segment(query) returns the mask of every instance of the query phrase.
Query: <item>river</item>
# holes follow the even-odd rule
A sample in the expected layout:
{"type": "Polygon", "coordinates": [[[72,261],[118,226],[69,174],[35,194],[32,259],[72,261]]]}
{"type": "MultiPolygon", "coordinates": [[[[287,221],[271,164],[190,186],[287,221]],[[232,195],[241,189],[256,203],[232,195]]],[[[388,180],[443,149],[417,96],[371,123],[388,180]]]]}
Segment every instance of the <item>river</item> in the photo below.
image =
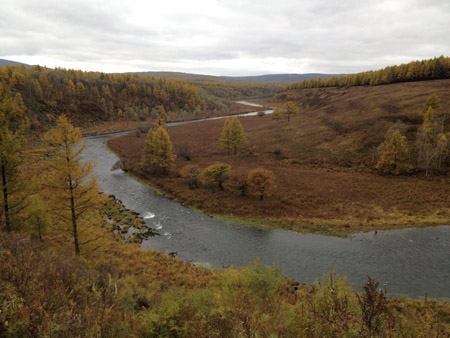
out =
{"type": "Polygon", "coordinates": [[[165,253],[176,252],[179,258],[188,261],[221,267],[230,265],[239,266],[246,265],[258,257],[264,264],[278,264],[284,273],[302,283],[310,283],[333,271],[347,275],[349,281],[356,289],[360,289],[368,275],[385,284],[389,295],[403,295],[411,297],[429,296],[438,298],[445,297],[450,298],[450,226],[371,232],[356,234],[348,238],[342,238],[310,234],[303,234],[290,231],[262,229],[216,219],[190,209],[159,195],[120,170],[113,171],[109,170],[118,159],[115,155],[107,151],[104,142],[117,134],[86,137],[88,147],[84,154],[84,159],[96,163],[94,174],[106,193],[114,195],[123,202],[126,207],[137,211],[144,217],[148,226],[158,230],[161,236],[156,236],[144,241],[141,247],[154,249],[165,253]]]}

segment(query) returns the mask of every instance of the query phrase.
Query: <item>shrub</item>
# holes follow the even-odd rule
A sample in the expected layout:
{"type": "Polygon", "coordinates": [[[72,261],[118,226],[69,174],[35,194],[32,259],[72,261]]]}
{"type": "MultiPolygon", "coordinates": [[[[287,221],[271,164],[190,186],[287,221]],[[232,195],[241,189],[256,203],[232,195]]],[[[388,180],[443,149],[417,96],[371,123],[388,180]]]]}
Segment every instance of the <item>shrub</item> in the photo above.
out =
{"type": "Polygon", "coordinates": [[[214,191],[214,188],[217,187],[222,191],[224,190],[223,183],[225,183],[229,177],[231,170],[231,165],[221,163],[217,163],[210,166],[203,170],[202,175],[202,181],[204,185],[210,188],[214,191]]]}
{"type": "Polygon", "coordinates": [[[181,169],[180,174],[182,178],[183,176],[184,183],[188,185],[190,189],[198,188],[200,185],[200,178],[201,172],[200,168],[196,165],[186,165],[181,169]]]}

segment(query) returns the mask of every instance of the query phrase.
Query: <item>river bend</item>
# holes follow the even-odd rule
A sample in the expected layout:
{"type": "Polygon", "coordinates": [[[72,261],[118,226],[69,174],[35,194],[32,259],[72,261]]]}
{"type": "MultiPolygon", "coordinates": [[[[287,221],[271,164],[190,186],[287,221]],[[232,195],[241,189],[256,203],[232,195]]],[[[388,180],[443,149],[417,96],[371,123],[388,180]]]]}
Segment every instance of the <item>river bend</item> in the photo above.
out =
{"type": "Polygon", "coordinates": [[[105,142],[114,135],[86,137],[88,147],[84,153],[84,159],[96,163],[94,174],[106,193],[115,195],[128,208],[133,209],[143,215],[148,226],[157,230],[161,234],[142,242],[142,248],[151,248],[165,253],[176,252],[179,258],[187,261],[207,263],[219,267],[232,265],[239,266],[246,265],[258,257],[265,264],[278,264],[285,274],[296,279],[301,283],[310,283],[332,271],[347,275],[350,282],[355,288],[360,289],[368,274],[385,284],[389,294],[416,297],[427,295],[431,297],[450,297],[450,226],[372,232],[357,234],[348,239],[278,230],[261,229],[231,222],[215,219],[185,207],[156,193],[120,170],[110,171],[117,158],[105,148],[105,142]]]}

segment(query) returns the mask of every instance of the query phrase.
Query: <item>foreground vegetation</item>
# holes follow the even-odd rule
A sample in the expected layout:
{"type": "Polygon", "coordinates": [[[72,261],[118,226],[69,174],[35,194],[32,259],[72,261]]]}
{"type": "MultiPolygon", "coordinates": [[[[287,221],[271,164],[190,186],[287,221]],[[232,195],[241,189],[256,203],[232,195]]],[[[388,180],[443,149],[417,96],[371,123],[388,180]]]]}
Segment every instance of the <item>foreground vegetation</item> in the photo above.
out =
{"type": "Polygon", "coordinates": [[[344,235],[356,231],[447,224],[450,220],[448,185],[448,142],[439,143],[450,130],[448,122],[440,123],[450,100],[450,80],[442,80],[371,87],[289,90],[282,95],[283,102],[291,101],[298,107],[296,112],[279,107],[280,114],[290,111],[289,116],[273,119],[269,116],[240,118],[247,138],[242,142],[231,133],[226,133],[227,128],[225,120],[206,121],[201,124],[178,126],[167,128],[177,156],[169,176],[141,170],[141,152],[145,138],[132,134],[109,140],[110,147],[120,155],[127,170],[150,181],[154,186],[163,190],[167,196],[206,212],[259,225],[286,229],[344,235]],[[261,199],[261,195],[251,193],[248,183],[249,173],[259,168],[273,172],[276,188],[269,197],[261,199]],[[216,189],[202,179],[202,172],[215,163],[229,164],[230,169],[216,189]],[[441,100],[431,122],[424,111],[427,100],[433,92],[441,100]],[[394,130],[398,130],[405,152],[395,155],[400,149],[392,146],[394,130]],[[234,150],[230,142],[233,138],[239,146],[234,150]]]}
{"type": "Polygon", "coordinates": [[[22,235],[0,233],[0,335],[7,337],[53,336],[58,337],[250,337],[258,336],[307,337],[446,337],[450,332],[450,306],[430,300],[411,300],[387,298],[376,282],[368,280],[361,293],[355,293],[342,276],[329,275],[312,285],[299,285],[281,275],[279,268],[262,266],[257,262],[241,269],[231,268],[221,271],[209,271],[150,250],[144,251],[133,245],[105,236],[99,249],[79,258],[70,254],[71,247],[56,244],[50,234],[43,242],[30,240],[22,235]]]}

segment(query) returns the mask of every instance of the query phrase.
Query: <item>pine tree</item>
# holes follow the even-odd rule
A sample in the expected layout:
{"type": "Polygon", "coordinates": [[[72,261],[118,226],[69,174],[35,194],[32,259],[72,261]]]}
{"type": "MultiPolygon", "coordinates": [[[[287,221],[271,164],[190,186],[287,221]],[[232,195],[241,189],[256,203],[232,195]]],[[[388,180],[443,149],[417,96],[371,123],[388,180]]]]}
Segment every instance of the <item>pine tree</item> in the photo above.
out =
{"type": "Polygon", "coordinates": [[[56,217],[56,221],[71,233],[76,254],[80,255],[80,245],[90,243],[94,238],[89,238],[88,230],[94,221],[98,206],[101,202],[97,181],[91,174],[93,165],[89,162],[81,163],[82,153],[86,146],[86,142],[80,143],[82,137],[80,129],[73,127],[67,118],[63,115],[58,118],[56,126],[44,135],[44,139],[47,143],[49,156],[45,164],[47,169],[45,182],[44,186],[49,190],[48,199],[51,204],[51,212],[56,217]]]}
{"type": "Polygon", "coordinates": [[[1,190],[1,194],[0,198],[2,206],[1,211],[1,218],[6,230],[10,231],[14,228],[19,225],[19,221],[18,216],[24,207],[24,200],[23,191],[25,187],[25,181],[21,176],[21,167],[23,163],[22,152],[25,145],[24,135],[28,126],[28,122],[25,116],[25,107],[19,93],[13,98],[6,93],[0,87],[0,166],[1,178],[0,182],[1,190]]]}
{"type": "Polygon", "coordinates": [[[248,143],[246,134],[244,129],[240,121],[235,117],[234,118],[226,120],[220,136],[220,140],[223,146],[227,151],[227,155],[230,155],[231,151],[235,155],[248,143]]]}
{"type": "Polygon", "coordinates": [[[407,172],[411,170],[411,166],[409,162],[409,152],[406,137],[401,134],[397,128],[392,134],[392,135],[388,142],[387,142],[382,145],[382,153],[380,158],[376,166],[379,171],[385,174],[390,174],[399,175],[407,172]]]}
{"type": "Polygon", "coordinates": [[[155,130],[150,129],[147,136],[144,146],[141,164],[145,172],[161,172],[162,174],[167,175],[175,160],[175,155],[173,152],[173,146],[168,133],[164,127],[160,126],[155,130]]]}
{"type": "Polygon", "coordinates": [[[270,195],[275,189],[275,178],[273,172],[269,170],[261,168],[257,168],[250,171],[247,178],[248,188],[250,192],[256,195],[259,195],[261,201],[264,197],[270,195]]]}

